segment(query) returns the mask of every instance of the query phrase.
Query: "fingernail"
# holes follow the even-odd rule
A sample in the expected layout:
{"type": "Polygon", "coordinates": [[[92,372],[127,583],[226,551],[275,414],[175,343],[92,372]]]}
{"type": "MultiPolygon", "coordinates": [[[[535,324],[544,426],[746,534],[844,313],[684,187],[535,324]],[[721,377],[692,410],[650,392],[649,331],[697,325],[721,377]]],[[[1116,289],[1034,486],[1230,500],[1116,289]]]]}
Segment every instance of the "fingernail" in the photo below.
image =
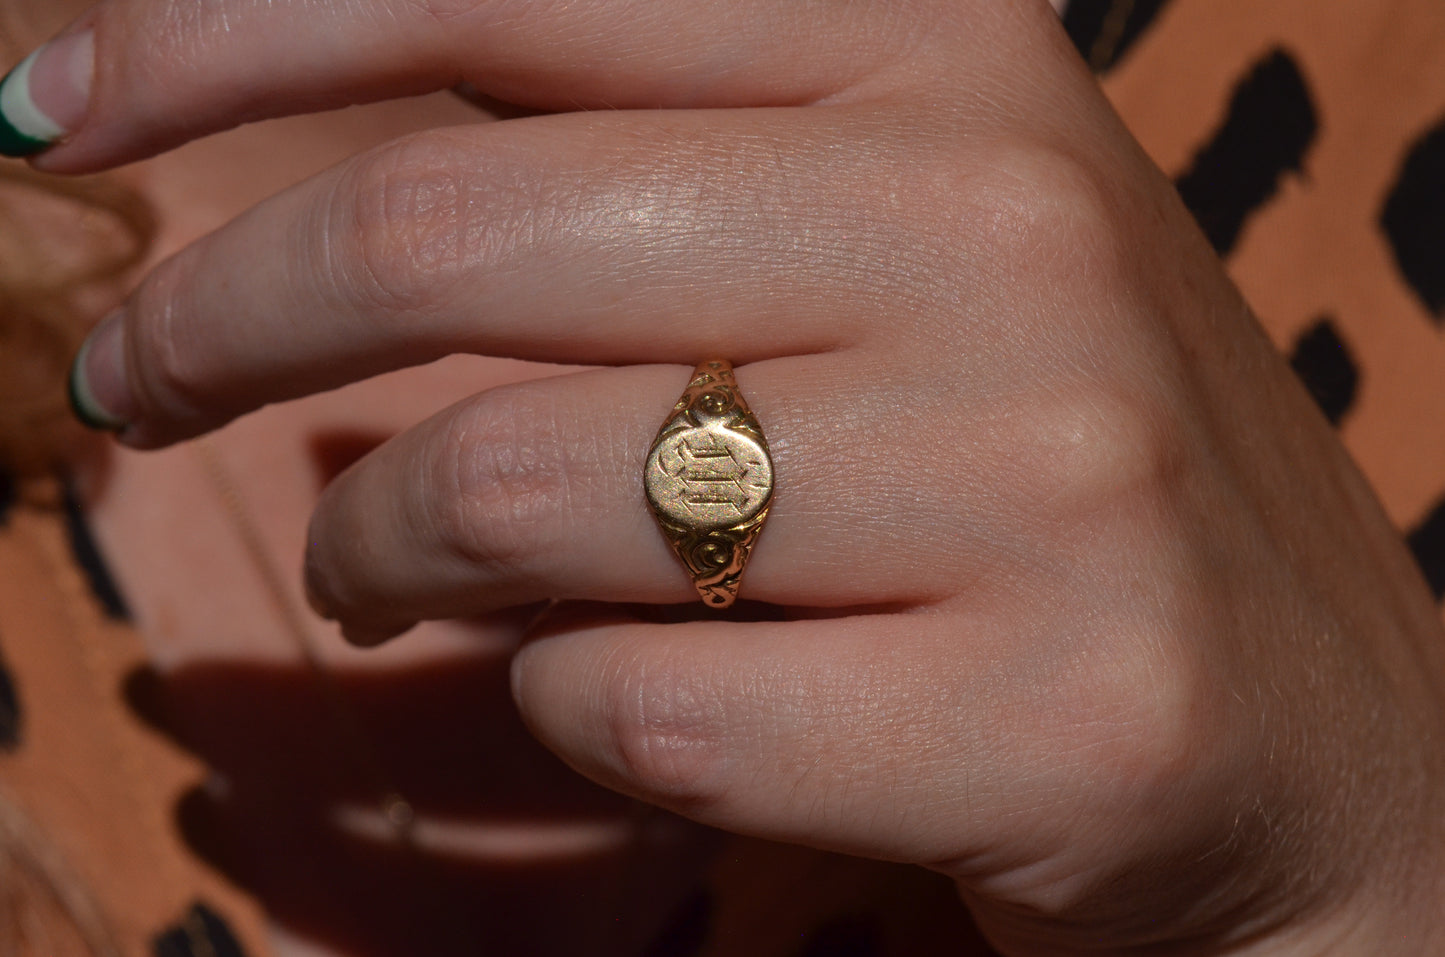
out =
{"type": "Polygon", "coordinates": [[[312,570],[312,549],[308,548],[302,577],[306,601],[314,613],[323,619],[332,620],[336,617],[330,604],[323,598],[314,582],[315,574],[312,570]]]}
{"type": "Polygon", "coordinates": [[[124,312],[117,310],[101,322],[82,345],[71,367],[69,395],[76,417],[87,426],[99,430],[122,431],[134,417],[134,403],[127,384],[124,351],[124,312]]]}
{"type": "Polygon", "coordinates": [[[94,62],[92,30],[60,36],[33,52],[0,81],[0,154],[13,157],[27,156],[40,152],[80,126],[88,110],[94,62]]]}

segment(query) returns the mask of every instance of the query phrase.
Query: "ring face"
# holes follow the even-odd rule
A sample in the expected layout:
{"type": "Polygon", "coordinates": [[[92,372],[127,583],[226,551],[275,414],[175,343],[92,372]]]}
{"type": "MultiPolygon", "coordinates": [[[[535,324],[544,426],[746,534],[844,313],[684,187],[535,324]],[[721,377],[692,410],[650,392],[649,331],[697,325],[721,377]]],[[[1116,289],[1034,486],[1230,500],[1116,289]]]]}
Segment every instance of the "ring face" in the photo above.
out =
{"type": "Polygon", "coordinates": [[[767,514],[774,486],[773,467],[763,430],[739,392],[731,365],[721,360],[702,363],[694,371],[693,378],[654,441],[644,468],[644,485],[648,502],[665,535],[688,569],[703,600],[713,607],[728,607],[737,597],[741,574],[767,514]]]}
{"type": "Polygon", "coordinates": [[[646,475],[647,495],[656,513],[670,522],[703,531],[726,528],[750,520],[768,506],[772,488],[772,469],[765,444],[759,439],[715,422],[701,426],[679,428],[658,440],[649,456],[646,475]]]}

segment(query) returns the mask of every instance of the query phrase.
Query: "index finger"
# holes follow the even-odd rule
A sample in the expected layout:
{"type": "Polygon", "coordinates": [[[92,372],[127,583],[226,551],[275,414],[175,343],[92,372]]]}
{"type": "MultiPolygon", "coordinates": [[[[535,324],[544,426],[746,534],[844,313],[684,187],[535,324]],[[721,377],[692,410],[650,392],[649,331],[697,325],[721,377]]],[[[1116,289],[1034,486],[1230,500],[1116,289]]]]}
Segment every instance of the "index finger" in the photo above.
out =
{"type": "Polygon", "coordinates": [[[547,110],[801,104],[837,96],[907,63],[916,70],[921,50],[948,48],[950,55],[932,66],[936,72],[998,58],[988,25],[1034,4],[939,3],[917,0],[889,3],[779,3],[768,0],[713,0],[684,4],[658,0],[587,0],[570,4],[512,0],[373,0],[365,4],[303,0],[231,0],[194,4],[154,0],[107,0],[11,72],[0,95],[0,112],[14,137],[0,137],[0,149],[13,154],[47,150],[40,165],[57,172],[82,172],[130,161],[242,122],[426,92],[467,82],[488,95],[520,105],[547,110]]]}

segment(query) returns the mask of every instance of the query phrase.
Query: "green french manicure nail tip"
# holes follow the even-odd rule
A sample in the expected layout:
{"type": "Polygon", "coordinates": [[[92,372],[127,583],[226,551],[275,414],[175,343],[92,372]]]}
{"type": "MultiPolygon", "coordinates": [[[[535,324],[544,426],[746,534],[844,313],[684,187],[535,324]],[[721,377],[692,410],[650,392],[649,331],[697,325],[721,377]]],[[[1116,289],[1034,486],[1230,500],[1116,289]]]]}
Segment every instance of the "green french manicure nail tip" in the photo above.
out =
{"type": "Polygon", "coordinates": [[[70,406],[76,419],[89,428],[99,431],[120,432],[125,424],[104,413],[89,395],[89,391],[83,383],[79,370],[85,354],[84,347],[70,368],[67,386],[67,392],[70,406]]]}
{"type": "Polygon", "coordinates": [[[50,143],[46,141],[28,137],[16,130],[1,113],[0,115],[0,154],[7,157],[18,158],[30,156],[40,152],[48,147],[50,143]]]}
{"type": "Polygon", "coordinates": [[[12,124],[3,107],[5,97],[3,92],[19,68],[18,66],[0,79],[0,155],[16,158],[29,156],[44,150],[50,142],[25,135],[12,124]]]}
{"type": "Polygon", "coordinates": [[[53,120],[36,107],[31,96],[29,80],[31,68],[44,48],[33,52],[7,73],[0,81],[0,155],[17,158],[33,155],[51,146],[64,132],[53,120]]]}

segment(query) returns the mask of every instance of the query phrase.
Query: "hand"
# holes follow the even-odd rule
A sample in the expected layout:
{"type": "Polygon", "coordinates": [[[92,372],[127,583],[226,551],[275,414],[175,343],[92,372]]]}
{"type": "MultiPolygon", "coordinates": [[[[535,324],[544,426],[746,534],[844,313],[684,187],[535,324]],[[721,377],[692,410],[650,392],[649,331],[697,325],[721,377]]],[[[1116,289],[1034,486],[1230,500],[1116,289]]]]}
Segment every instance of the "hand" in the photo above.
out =
{"type": "Polygon", "coordinates": [[[1324,424],[1256,328],[1166,182],[1133,145],[1076,61],[1046,5],[925,2],[863,5],[377,2],[373,7],[222,1],[185,11],[156,0],[112,0],[90,16],[97,64],[88,110],[39,162],[58,172],[108,167],[245,119],[467,83],[544,116],[422,133],[365,154],[264,204],[160,267],[90,342],[84,380],[129,444],[154,447],[203,432],[258,406],[461,350],[609,367],[483,392],[391,441],[336,481],[314,515],[306,572],[313,594],[357,636],[376,641],[426,618],[479,614],[542,599],[569,600],[513,662],[512,691],[534,732],[579,770],[613,787],[733,830],[928,865],[952,875],[996,944],[1008,952],[1427,952],[1440,941],[1443,664],[1438,616],[1399,542],[1324,424]],[[773,443],[779,483],[771,517],[744,581],[745,596],[778,606],[788,621],[657,621],[614,603],[689,602],[692,589],[641,505],[640,460],[695,361],[726,356],[773,443]]]}

